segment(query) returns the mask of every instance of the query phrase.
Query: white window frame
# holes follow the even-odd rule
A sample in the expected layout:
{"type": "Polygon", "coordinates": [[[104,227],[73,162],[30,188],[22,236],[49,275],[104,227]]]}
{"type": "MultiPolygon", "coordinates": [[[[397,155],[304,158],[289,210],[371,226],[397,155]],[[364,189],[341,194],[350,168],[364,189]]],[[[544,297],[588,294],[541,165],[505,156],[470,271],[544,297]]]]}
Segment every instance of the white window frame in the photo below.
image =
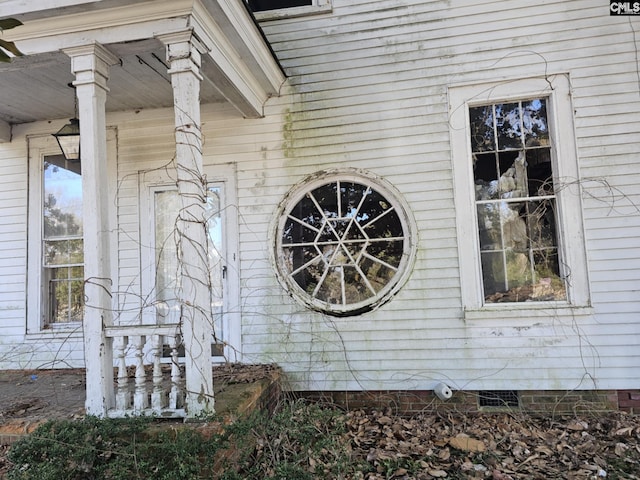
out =
{"type": "Polygon", "coordinates": [[[332,0],[313,0],[312,5],[296,7],[291,7],[265,11],[255,12],[254,13],[255,18],[259,21],[275,20],[279,19],[327,13],[332,12],[332,0]]]}
{"type": "MultiPolygon", "coordinates": [[[[239,246],[237,208],[236,173],[234,165],[227,164],[204,167],[208,185],[221,187],[222,200],[223,242],[225,269],[224,278],[222,327],[225,345],[223,357],[212,356],[213,361],[227,361],[238,362],[242,361],[240,301],[239,257],[238,252],[239,246]]],[[[156,270],[154,192],[166,190],[176,190],[175,180],[169,177],[165,169],[153,171],[139,171],[140,213],[141,257],[142,266],[141,273],[142,299],[151,300],[155,287],[156,270]]],[[[143,324],[156,324],[156,311],[154,306],[148,306],[143,309],[143,324]]]]}
{"type": "Polygon", "coordinates": [[[506,316],[510,311],[515,317],[526,310],[533,315],[546,315],[550,309],[571,309],[573,313],[589,313],[590,299],[582,210],[580,179],[574,129],[570,79],[566,73],[536,78],[512,79],[496,82],[468,85],[450,86],[448,90],[449,104],[449,117],[455,200],[461,290],[465,318],[492,316],[499,312],[506,316]],[[557,231],[561,260],[567,273],[567,297],[565,301],[550,301],[511,303],[484,303],[476,211],[474,182],[469,127],[469,107],[543,97],[548,99],[547,109],[552,153],[554,183],[557,187],[558,224],[557,231]]]}
{"type": "MultiPolygon", "coordinates": [[[[67,337],[75,335],[82,336],[82,322],[56,323],[48,323],[46,318],[45,303],[46,290],[42,284],[43,253],[42,249],[43,183],[43,157],[61,154],[60,148],[54,137],[49,134],[28,136],[28,182],[29,186],[28,201],[28,250],[27,273],[27,311],[26,332],[29,337],[35,340],[53,335],[58,335],[67,337]]],[[[117,134],[115,128],[107,128],[107,168],[108,174],[107,185],[109,198],[115,198],[116,190],[115,184],[117,163],[117,134]]],[[[117,291],[117,256],[115,252],[116,239],[115,228],[108,228],[111,236],[110,243],[114,249],[111,256],[111,268],[113,276],[113,291],[117,291]]],[[[114,201],[108,215],[108,221],[111,226],[115,226],[117,214],[114,201]]]]}

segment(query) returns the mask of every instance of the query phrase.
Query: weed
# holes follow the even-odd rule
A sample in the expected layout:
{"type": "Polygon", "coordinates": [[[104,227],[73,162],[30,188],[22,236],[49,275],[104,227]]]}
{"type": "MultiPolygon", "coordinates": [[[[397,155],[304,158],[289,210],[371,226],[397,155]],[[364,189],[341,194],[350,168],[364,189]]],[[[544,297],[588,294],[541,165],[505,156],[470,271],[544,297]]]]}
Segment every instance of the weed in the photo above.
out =
{"type": "Polygon", "coordinates": [[[10,449],[8,457],[14,466],[8,474],[8,480],[113,479],[149,479],[158,480],[199,478],[199,473],[206,464],[206,460],[218,447],[217,437],[205,443],[195,430],[186,428],[151,430],[152,420],[147,418],[113,419],[98,419],[93,416],[80,421],[50,421],[41,426],[10,449]]]}
{"type": "Polygon", "coordinates": [[[354,473],[368,467],[350,459],[350,450],[342,415],[340,411],[298,401],[283,404],[278,412],[271,416],[265,413],[257,413],[229,425],[223,433],[205,436],[190,426],[162,425],[151,419],[135,418],[115,420],[89,417],[80,421],[52,421],[43,425],[30,435],[12,446],[8,456],[13,465],[8,480],[84,480],[95,479],[118,480],[146,479],[153,480],[174,480],[206,478],[225,480],[270,479],[288,479],[311,480],[318,478],[351,478],[354,473]]]}

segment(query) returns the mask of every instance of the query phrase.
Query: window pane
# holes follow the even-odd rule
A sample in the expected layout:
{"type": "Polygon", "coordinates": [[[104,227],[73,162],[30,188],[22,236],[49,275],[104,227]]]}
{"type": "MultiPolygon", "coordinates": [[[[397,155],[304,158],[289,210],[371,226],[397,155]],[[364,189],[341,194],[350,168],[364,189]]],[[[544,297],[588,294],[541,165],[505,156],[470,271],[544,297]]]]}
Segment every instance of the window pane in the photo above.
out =
{"type": "MultiPolygon", "coordinates": [[[[223,230],[221,208],[220,189],[216,187],[210,187],[207,192],[207,202],[205,208],[205,218],[207,226],[208,242],[207,252],[209,265],[209,274],[212,308],[213,313],[219,313],[222,311],[223,289],[223,279],[221,273],[224,267],[222,247],[222,228],[223,230]]],[[[221,325],[217,325],[216,334],[221,335],[221,325]]],[[[219,319],[219,315],[214,318],[219,319]]]]}
{"type": "Polygon", "coordinates": [[[338,214],[340,217],[353,218],[359,210],[360,205],[363,201],[365,196],[369,193],[366,186],[350,182],[338,182],[340,190],[340,208],[338,214]]]}
{"type": "Polygon", "coordinates": [[[207,202],[205,208],[205,219],[207,224],[208,244],[207,252],[209,265],[209,276],[211,300],[211,307],[213,315],[214,329],[214,334],[217,341],[221,341],[225,336],[223,329],[222,315],[224,310],[224,292],[223,273],[225,266],[223,250],[223,220],[221,208],[221,188],[210,186],[207,191],[207,202]]]}
{"type": "Polygon", "coordinates": [[[528,203],[529,238],[533,249],[539,249],[553,247],[557,247],[555,211],[555,203],[552,199],[541,201],[528,203]]]}
{"type": "Polygon", "coordinates": [[[477,204],[477,210],[480,246],[480,250],[498,250],[502,249],[502,238],[501,227],[500,210],[504,202],[496,203],[477,204]]]}
{"type": "Polygon", "coordinates": [[[316,294],[316,298],[329,304],[340,305],[344,304],[342,291],[344,286],[343,269],[342,265],[328,268],[324,273],[323,271],[324,277],[320,279],[320,282],[318,290],[316,294]]]}
{"type": "Polygon", "coordinates": [[[528,184],[529,196],[537,196],[554,195],[554,190],[552,170],[551,153],[549,148],[541,148],[539,149],[531,149],[526,151],[526,157],[528,184]]]}
{"type": "Polygon", "coordinates": [[[335,218],[339,217],[338,208],[338,187],[336,183],[331,183],[333,184],[324,185],[316,189],[311,193],[311,197],[320,207],[323,216],[329,218],[335,218]]]}
{"type": "Polygon", "coordinates": [[[300,220],[311,228],[320,229],[323,225],[323,216],[322,211],[318,209],[312,199],[311,194],[308,194],[298,202],[289,215],[300,220]]]}
{"type": "Polygon", "coordinates": [[[556,248],[534,252],[535,278],[533,297],[536,300],[566,300],[566,284],[559,274],[560,270],[559,260],[556,248]]]}
{"type": "Polygon", "coordinates": [[[384,204],[387,208],[384,213],[377,216],[372,215],[373,219],[363,225],[363,230],[367,237],[379,239],[388,238],[401,238],[403,235],[402,225],[396,211],[391,210],[389,205],[384,202],[378,202],[378,204],[384,204]]]}
{"type": "Polygon", "coordinates": [[[472,152],[478,152],[495,151],[493,112],[492,106],[469,108],[470,120],[471,144],[472,152]]]}
{"type": "Polygon", "coordinates": [[[481,252],[481,263],[482,267],[483,283],[485,298],[490,298],[494,293],[506,290],[504,270],[504,260],[502,252],[481,252]]]}
{"type": "Polygon", "coordinates": [[[296,243],[306,243],[313,242],[319,232],[311,227],[311,226],[305,223],[304,224],[290,216],[285,225],[283,232],[283,243],[287,244],[296,243]]]}
{"type": "Polygon", "coordinates": [[[500,198],[506,199],[511,198],[526,197],[528,194],[525,155],[523,151],[510,151],[498,153],[500,170],[501,175],[498,183],[498,187],[500,198]]]}
{"type": "Polygon", "coordinates": [[[401,242],[386,242],[383,244],[377,244],[368,250],[375,255],[366,254],[362,259],[358,266],[365,275],[374,293],[380,291],[394,276],[400,263],[402,252],[402,246],[401,242]]]}
{"type": "Polygon", "coordinates": [[[79,264],[83,263],[83,239],[75,239],[73,240],[52,240],[44,242],[44,265],[56,265],[79,264]]]}
{"type": "Polygon", "coordinates": [[[505,252],[506,268],[506,286],[509,291],[515,291],[516,297],[511,301],[523,301],[531,297],[531,289],[518,289],[518,287],[530,287],[533,280],[533,275],[532,266],[528,255],[528,251],[518,251],[508,250],[505,252]]]}
{"type": "Polygon", "coordinates": [[[57,268],[45,269],[45,277],[48,281],[49,313],[49,323],[55,323],[78,322],[82,320],[84,300],[84,291],[83,268],[79,267],[70,268],[69,267],[57,268]]]}
{"type": "Polygon", "coordinates": [[[45,238],[76,236],[82,235],[82,182],[79,163],[68,162],[61,156],[45,156],[43,178],[44,182],[43,189],[44,196],[43,204],[44,220],[43,229],[45,238]]]}
{"type": "Polygon", "coordinates": [[[521,148],[522,144],[522,135],[520,113],[520,105],[517,103],[501,104],[495,105],[496,129],[499,150],[521,148]]]}
{"type": "Polygon", "coordinates": [[[363,278],[360,271],[352,267],[344,267],[345,299],[345,304],[351,304],[360,302],[365,300],[371,296],[368,283],[363,278]]]}
{"type": "Polygon", "coordinates": [[[475,194],[476,200],[485,200],[498,198],[498,171],[495,152],[486,154],[473,154],[473,160],[474,174],[475,194]]]}
{"type": "Polygon", "coordinates": [[[526,204],[522,202],[502,202],[500,208],[500,215],[502,226],[503,244],[503,248],[508,249],[522,251],[526,250],[529,244],[526,217],[526,204]]]}
{"type": "Polygon", "coordinates": [[[523,103],[523,127],[526,147],[549,146],[549,135],[547,123],[546,103],[546,99],[535,99],[523,103]]]}
{"type": "Polygon", "coordinates": [[[325,268],[325,263],[322,262],[323,257],[315,250],[303,247],[283,248],[285,256],[284,260],[288,270],[291,272],[296,283],[308,294],[312,295],[321,278],[325,268]]]}

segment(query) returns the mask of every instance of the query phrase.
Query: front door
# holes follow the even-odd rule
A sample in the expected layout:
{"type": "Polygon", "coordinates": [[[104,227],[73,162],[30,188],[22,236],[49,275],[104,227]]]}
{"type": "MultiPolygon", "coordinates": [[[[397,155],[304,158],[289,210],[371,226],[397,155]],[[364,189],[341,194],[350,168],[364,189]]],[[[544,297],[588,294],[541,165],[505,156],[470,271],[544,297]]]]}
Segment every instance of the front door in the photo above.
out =
{"type": "MultiPolygon", "coordinates": [[[[217,360],[230,359],[237,362],[239,349],[236,340],[239,327],[236,317],[232,312],[236,278],[234,239],[235,231],[227,202],[227,191],[230,187],[228,181],[210,181],[207,186],[207,203],[205,209],[207,240],[206,250],[211,312],[213,320],[212,356],[217,360]]],[[[153,275],[147,275],[147,286],[153,305],[153,318],[148,318],[148,323],[167,324],[180,323],[180,305],[178,292],[180,287],[180,266],[176,220],[182,204],[175,184],[148,185],[148,201],[150,209],[150,242],[152,246],[153,275]]]]}

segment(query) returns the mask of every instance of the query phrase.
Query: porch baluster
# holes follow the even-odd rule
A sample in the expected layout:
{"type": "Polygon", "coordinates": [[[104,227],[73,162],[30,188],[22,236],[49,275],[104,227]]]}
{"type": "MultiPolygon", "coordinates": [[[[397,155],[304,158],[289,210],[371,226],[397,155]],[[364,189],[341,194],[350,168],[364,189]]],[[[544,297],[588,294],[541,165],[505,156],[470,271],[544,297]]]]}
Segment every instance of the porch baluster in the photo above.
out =
{"type": "Polygon", "coordinates": [[[143,348],[146,341],[146,336],[136,336],[134,344],[135,354],[134,352],[136,366],[135,371],[135,382],[134,405],[134,411],[143,411],[148,405],[148,398],[146,386],[146,379],[143,356],[143,348]]]}
{"type": "Polygon", "coordinates": [[[125,348],[128,343],[128,336],[120,336],[115,339],[115,354],[118,370],[117,381],[116,406],[116,410],[124,411],[130,407],[131,398],[129,390],[127,369],[126,364],[125,348]]]}
{"type": "Polygon", "coordinates": [[[181,381],[181,372],[179,364],[178,343],[178,335],[174,334],[168,336],[169,341],[169,345],[171,349],[171,389],[169,395],[169,409],[175,409],[182,408],[183,400],[182,402],[181,381]]]}
{"type": "Polygon", "coordinates": [[[151,396],[151,406],[155,413],[160,413],[165,404],[165,394],[162,383],[163,378],[161,366],[162,344],[162,340],[163,336],[159,335],[152,335],[152,345],[151,350],[153,361],[153,390],[151,396]]]}

